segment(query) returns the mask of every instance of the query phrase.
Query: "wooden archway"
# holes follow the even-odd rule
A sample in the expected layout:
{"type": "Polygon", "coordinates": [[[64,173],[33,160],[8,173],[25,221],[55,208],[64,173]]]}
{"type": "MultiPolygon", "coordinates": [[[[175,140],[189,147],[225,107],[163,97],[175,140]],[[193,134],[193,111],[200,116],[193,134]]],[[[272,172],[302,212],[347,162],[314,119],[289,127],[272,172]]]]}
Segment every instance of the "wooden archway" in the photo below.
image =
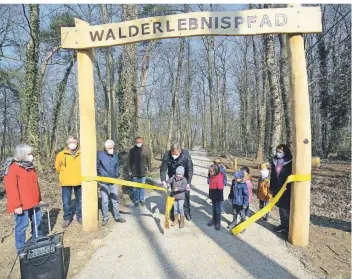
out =
{"type": "MultiPolygon", "coordinates": [[[[78,70],[78,83],[80,114],[81,171],[83,176],[96,176],[96,135],[94,97],[93,48],[121,45],[166,38],[174,38],[196,36],[237,36],[287,33],[293,120],[293,174],[311,174],[311,136],[310,113],[306,64],[303,38],[302,33],[322,33],[321,12],[319,7],[300,7],[300,5],[294,5],[288,8],[272,9],[264,9],[230,12],[199,12],[157,17],[93,26],[79,19],[75,19],[76,27],[61,27],[61,34],[62,48],[77,50],[78,70]]],[[[307,246],[309,239],[310,199],[310,181],[306,182],[295,182],[292,188],[289,241],[294,245],[299,246],[307,246]]],[[[82,193],[83,231],[92,231],[98,229],[97,182],[82,182],[82,193]]]]}

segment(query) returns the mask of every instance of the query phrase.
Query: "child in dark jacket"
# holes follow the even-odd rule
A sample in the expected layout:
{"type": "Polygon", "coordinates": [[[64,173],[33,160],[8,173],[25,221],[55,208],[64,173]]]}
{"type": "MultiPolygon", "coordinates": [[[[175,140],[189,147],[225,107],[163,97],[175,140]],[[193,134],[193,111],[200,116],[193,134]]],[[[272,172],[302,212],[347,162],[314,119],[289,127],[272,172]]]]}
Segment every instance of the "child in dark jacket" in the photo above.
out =
{"type": "Polygon", "coordinates": [[[167,182],[167,186],[171,186],[171,195],[175,196],[174,205],[174,221],[173,225],[175,228],[178,224],[179,219],[178,215],[180,215],[180,222],[179,227],[182,228],[184,227],[184,218],[185,220],[184,207],[185,193],[187,186],[187,180],[184,176],[185,170],[183,166],[180,166],[176,168],[176,174],[170,178],[167,182]]]}
{"type": "Polygon", "coordinates": [[[213,214],[212,219],[212,220],[206,225],[211,226],[215,224],[215,228],[216,230],[220,230],[221,217],[221,202],[223,202],[223,196],[224,182],[223,173],[220,172],[220,169],[218,165],[213,165],[211,166],[210,166],[208,175],[209,179],[209,195],[212,201],[213,214]]]}
{"type": "Polygon", "coordinates": [[[248,202],[248,206],[246,207],[245,212],[246,218],[248,218],[249,217],[250,209],[249,207],[252,201],[253,186],[250,175],[250,169],[246,166],[242,166],[240,170],[244,172],[244,182],[246,183],[248,190],[249,198],[248,202]]]}
{"type": "MultiPolygon", "coordinates": [[[[246,220],[245,209],[247,208],[249,199],[249,195],[247,186],[244,180],[244,176],[245,176],[243,171],[238,171],[234,173],[234,178],[232,182],[232,190],[231,188],[232,193],[233,215],[233,220],[231,224],[227,227],[231,230],[237,225],[237,216],[240,215],[241,221],[242,222],[246,220]]],[[[231,192],[229,196],[230,198],[231,194],[231,192]]],[[[243,229],[242,233],[245,231],[243,229]]]]}

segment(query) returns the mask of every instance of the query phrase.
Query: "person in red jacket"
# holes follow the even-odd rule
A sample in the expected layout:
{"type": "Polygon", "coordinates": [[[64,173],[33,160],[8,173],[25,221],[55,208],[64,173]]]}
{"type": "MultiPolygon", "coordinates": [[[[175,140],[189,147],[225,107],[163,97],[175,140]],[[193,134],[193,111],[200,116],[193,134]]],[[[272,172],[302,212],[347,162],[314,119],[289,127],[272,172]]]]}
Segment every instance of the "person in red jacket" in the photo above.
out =
{"type": "Polygon", "coordinates": [[[36,172],[33,163],[32,148],[26,144],[21,144],[16,147],[15,154],[12,164],[8,166],[4,173],[4,183],[6,191],[7,201],[7,209],[8,213],[14,213],[16,223],[15,228],[15,246],[18,254],[21,252],[24,246],[26,238],[26,230],[29,224],[29,220],[31,220],[32,234],[33,239],[34,238],[43,234],[40,230],[40,225],[43,215],[39,207],[37,207],[41,200],[41,195],[36,172]],[[34,220],[34,215],[36,219],[34,220]],[[37,226],[35,227],[35,222],[37,226]]]}
{"type": "Polygon", "coordinates": [[[221,203],[224,199],[223,200],[224,179],[223,174],[224,173],[220,172],[220,169],[218,165],[212,165],[209,169],[209,175],[208,173],[209,181],[209,196],[212,201],[213,213],[212,220],[206,225],[211,226],[215,224],[215,228],[216,230],[220,230],[221,217],[221,203]]]}

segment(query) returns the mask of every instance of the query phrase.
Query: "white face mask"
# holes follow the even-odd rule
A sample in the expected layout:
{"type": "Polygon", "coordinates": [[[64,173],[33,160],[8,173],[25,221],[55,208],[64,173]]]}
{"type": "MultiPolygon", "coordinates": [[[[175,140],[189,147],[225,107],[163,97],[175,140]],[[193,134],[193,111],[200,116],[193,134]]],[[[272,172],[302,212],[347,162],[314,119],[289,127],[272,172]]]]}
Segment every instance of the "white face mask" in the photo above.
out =
{"type": "Polygon", "coordinates": [[[75,150],[77,148],[77,144],[73,143],[70,143],[68,146],[70,150],[75,150]]]}
{"type": "Polygon", "coordinates": [[[280,159],[284,158],[284,153],[277,152],[277,158],[280,159]]]}
{"type": "Polygon", "coordinates": [[[178,158],[180,155],[172,155],[172,156],[174,160],[178,158]]]}
{"type": "Polygon", "coordinates": [[[108,149],[107,151],[110,155],[114,154],[114,149],[108,149]]]}
{"type": "Polygon", "coordinates": [[[142,145],[142,143],[137,143],[136,145],[139,149],[142,145]]]}
{"type": "Polygon", "coordinates": [[[27,155],[25,161],[26,161],[31,163],[33,161],[34,157],[33,155],[27,155]]]}

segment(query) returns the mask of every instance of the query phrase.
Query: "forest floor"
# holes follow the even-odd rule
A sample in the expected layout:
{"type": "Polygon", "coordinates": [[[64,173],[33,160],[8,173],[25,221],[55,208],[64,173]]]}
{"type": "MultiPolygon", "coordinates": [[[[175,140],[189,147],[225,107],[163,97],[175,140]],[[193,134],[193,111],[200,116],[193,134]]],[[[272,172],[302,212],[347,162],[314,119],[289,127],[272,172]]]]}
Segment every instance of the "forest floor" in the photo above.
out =
{"type": "MultiPolygon", "coordinates": [[[[82,234],[81,225],[74,221],[65,232],[64,238],[67,278],[108,278],[113,277],[128,278],[182,278],[243,278],[248,277],[275,278],[274,274],[279,278],[306,278],[310,277],[323,278],[351,278],[351,200],[350,175],[351,165],[343,162],[338,163],[324,162],[319,169],[313,170],[311,208],[310,244],[307,248],[294,247],[273,233],[272,229],[279,221],[277,209],[273,210],[271,219],[267,222],[260,221],[248,228],[247,232],[237,237],[232,236],[225,227],[230,220],[231,204],[226,200],[221,232],[217,232],[212,228],[207,228],[206,223],[210,217],[211,206],[207,200],[207,187],[205,177],[213,158],[207,158],[205,152],[192,152],[195,168],[195,176],[193,181],[192,202],[193,218],[191,222],[186,222],[186,228],[182,230],[176,229],[164,230],[163,225],[164,198],[156,191],[148,192],[145,208],[133,208],[128,194],[121,195],[121,210],[128,222],[124,224],[117,224],[111,220],[106,227],[102,227],[96,232],[82,234]],[[213,274],[213,265],[209,260],[213,254],[220,270],[213,274]],[[125,268],[131,264],[133,268],[125,268]]],[[[6,278],[16,257],[13,232],[14,218],[6,212],[6,198],[0,189],[0,274],[0,278],[6,278]]],[[[53,232],[61,232],[62,213],[61,192],[55,174],[39,176],[43,200],[51,204],[50,213],[53,232]]],[[[237,164],[250,166],[255,188],[260,173],[254,160],[239,158],[237,164]]],[[[11,278],[19,278],[19,265],[17,261],[11,278]]],[[[254,212],[258,210],[258,201],[254,198],[251,208],[254,212]]],[[[230,187],[226,187],[224,195],[226,198],[230,187]]],[[[158,177],[157,169],[150,177],[158,177]]]]}

